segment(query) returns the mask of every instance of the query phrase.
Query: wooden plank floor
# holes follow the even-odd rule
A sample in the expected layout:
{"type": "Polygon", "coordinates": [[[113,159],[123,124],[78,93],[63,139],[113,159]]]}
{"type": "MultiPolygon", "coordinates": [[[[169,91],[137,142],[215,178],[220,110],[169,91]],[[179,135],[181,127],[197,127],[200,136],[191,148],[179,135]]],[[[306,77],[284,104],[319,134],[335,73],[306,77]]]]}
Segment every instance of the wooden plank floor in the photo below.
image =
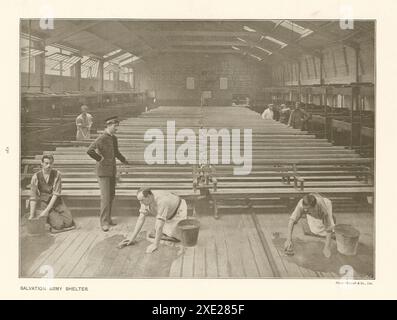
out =
{"type": "MultiPolygon", "coordinates": [[[[107,233],[100,231],[97,217],[79,217],[75,219],[78,226],[76,230],[54,235],[33,236],[26,233],[26,228],[23,221],[21,229],[20,273],[21,277],[38,278],[43,276],[43,270],[48,270],[48,266],[52,268],[56,278],[236,278],[273,278],[274,274],[251,215],[246,214],[222,215],[219,221],[210,216],[200,217],[201,225],[198,242],[195,247],[184,248],[180,245],[162,243],[161,248],[152,254],[146,254],[145,249],[150,243],[146,238],[147,232],[151,231],[154,225],[154,219],[149,218],[140,234],[136,245],[120,249],[115,247],[135,225],[136,217],[116,217],[118,224],[107,233]]],[[[374,273],[373,268],[373,214],[338,214],[338,223],[350,223],[359,229],[361,233],[358,255],[354,257],[346,257],[337,253],[335,243],[332,248],[332,256],[329,260],[322,256],[322,239],[305,236],[298,225],[294,233],[296,253],[292,258],[284,255],[282,247],[286,237],[288,214],[257,214],[260,226],[270,247],[271,254],[281,278],[340,278],[340,268],[344,265],[351,265],[354,269],[355,277],[364,278],[372,278],[374,273]]]]}
{"type": "Polygon", "coordinates": [[[283,277],[294,278],[315,278],[319,277],[332,278],[341,278],[344,274],[344,266],[352,266],[353,277],[357,279],[374,279],[374,218],[373,214],[365,213],[341,213],[336,215],[337,223],[340,224],[344,223],[352,225],[360,231],[360,238],[356,256],[344,256],[337,251],[336,242],[332,240],[331,247],[332,256],[328,259],[323,256],[322,251],[324,243],[323,239],[304,235],[302,228],[299,223],[295,226],[293,237],[295,254],[291,257],[285,255],[283,251],[283,245],[286,238],[289,215],[285,214],[267,214],[257,215],[262,228],[273,248],[275,248],[287,274],[283,277]]]}

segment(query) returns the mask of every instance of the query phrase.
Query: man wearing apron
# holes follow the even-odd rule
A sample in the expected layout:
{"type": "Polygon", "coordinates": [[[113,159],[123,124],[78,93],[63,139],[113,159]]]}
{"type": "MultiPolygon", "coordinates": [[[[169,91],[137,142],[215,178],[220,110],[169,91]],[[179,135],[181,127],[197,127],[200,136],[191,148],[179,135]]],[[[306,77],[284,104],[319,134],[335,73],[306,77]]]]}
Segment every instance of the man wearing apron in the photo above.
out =
{"type": "Polygon", "coordinates": [[[63,200],[61,194],[62,185],[61,178],[61,173],[53,168],[54,158],[52,155],[43,155],[41,162],[42,169],[33,175],[30,186],[31,190],[30,194],[30,212],[29,219],[34,219],[36,216],[45,217],[48,223],[51,227],[51,232],[59,232],[74,229],[75,226],[72,215],[63,200]]]}
{"type": "MultiPolygon", "coordinates": [[[[284,247],[286,251],[292,250],[292,233],[295,225],[303,215],[306,215],[307,223],[311,233],[316,236],[325,237],[325,245],[322,253],[328,258],[331,256],[330,245],[332,235],[335,225],[335,220],[332,214],[332,204],[330,200],[321,196],[320,194],[312,193],[311,194],[305,195],[298,203],[294,211],[290,217],[288,227],[288,235],[284,247]]],[[[305,221],[301,222],[305,224],[305,221]]]]}
{"type": "Polygon", "coordinates": [[[93,123],[93,119],[92,115],[88,113],[88,108],[86,105],[82,105],[81,108],[82,113],[76,118],[76,125],[77,129],[76,136],[76,140],[89,140],[90,138],[90,130],[93,123]]]}
{"type": "Polygon", "coordinates": [[[157,190],[152,190],[149,188],[141,188],[137,193],[137,198],[140,202],[141,206],[139,212],[140,213],[134,229],[131,235],[119,243],[119,247],[127,246],[135,243],[136,238],[143,226],[146,216],[150,214],[156,217],[154,240],[152,244],[148,246],[146,252],[151,253],[159,247],[160,240],[163,239],[174,241],[179,241],[180,236],[176,227],[177,227],[178,222],[187,218],[187,206],[186,201],[182,199],[178,196],[170,192],[157,190]]]}

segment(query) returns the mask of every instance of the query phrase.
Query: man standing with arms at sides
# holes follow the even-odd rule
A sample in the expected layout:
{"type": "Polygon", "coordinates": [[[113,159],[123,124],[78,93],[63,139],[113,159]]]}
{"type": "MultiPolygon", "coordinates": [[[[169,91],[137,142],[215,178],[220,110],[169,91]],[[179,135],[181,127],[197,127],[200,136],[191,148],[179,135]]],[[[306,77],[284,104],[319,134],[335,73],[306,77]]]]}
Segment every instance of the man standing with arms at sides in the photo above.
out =
{"type": "Polygon", "coordinates": [[[88,107],[86,105],[82,105],[81,108],[81,112],[82,112],[76,119],[76,128],[77,126],[76,140],[86,140],[90,139],[90,130],[93,123],[93,119],[92,115],[87,112],[88,111],[88,107]]]}
{"type": "Polygon", "coordinates": [[[103,134],[98,137],[88,148],[87,153],[90,157],[97,161],[96,166],[96,171],[98,178],[101,196],[100,223],[102,230],[106,232],[109,230],[109,227],[116,224],[112,221],[111,214],[112,204],[115,196],[116,176],[117,172],[116,167],[116,157],[124,164],[128,165],[129,163],[119,151],[117,138],[115,135],[119,125],[119,121],[116,117],[112,117],[105,120],[106,127],[103,134]]]}

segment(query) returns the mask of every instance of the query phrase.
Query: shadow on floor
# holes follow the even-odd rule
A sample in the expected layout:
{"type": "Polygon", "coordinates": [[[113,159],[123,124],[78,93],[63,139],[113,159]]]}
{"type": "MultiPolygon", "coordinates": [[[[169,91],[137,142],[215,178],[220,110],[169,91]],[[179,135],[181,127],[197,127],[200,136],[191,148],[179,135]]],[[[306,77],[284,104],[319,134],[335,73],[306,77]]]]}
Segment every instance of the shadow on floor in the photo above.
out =
{"type": "Polygon", "coordinates": [[[121,249],[117,248],[118,243],[125,238],[121,235],[116,235],[106,238],[95,245],[90,252],[88,259],[88,264],[98,264],[98,267],[92,277],[99,278],[147,278],[168,277],[172,262],[177,258],[178,248],[160,244],[160,247],[154,252],[150,254],[146,254],[146,249],[151,243],[146,238],[146,232],[142,232],[139,236],[136,244],[125,247],[121,249]]]}
{"type": "Polygon", "coordinates": [[[273,243],[280,253],[284,255],[283,258],[292,263],[304,268],[319,272],[331,272],[341,276],[345,275],[342,271],[341,267],[345,265],[352,266],[354,270],[354,277],[359,278],[374,279],[374,271],[373,248],[361,243],[358,244],[357,253],[355,256],[347,256],[340,254],[337,250],[335,241],[333,241],[331,247],[332,255],[329,259],[325,257],[322,252],[324,245],[324,240],[303,240],[297,237],[294,241],[294,256],[288,256],[284,254],[284,246],[285,238],[282,238],[276,234],[273,239],[273,243]]]}
{"type": "Polygon", "coordinates": [[[54,236],[47,233],[48,234],[36,235],[25,235],[21,237],[20,248],[20,273],[21,277],[27,277],[31,275],[27,274],[28,271],[35,261],[41,254],[47,250],[54,244],[55,238],[54,236]]]}

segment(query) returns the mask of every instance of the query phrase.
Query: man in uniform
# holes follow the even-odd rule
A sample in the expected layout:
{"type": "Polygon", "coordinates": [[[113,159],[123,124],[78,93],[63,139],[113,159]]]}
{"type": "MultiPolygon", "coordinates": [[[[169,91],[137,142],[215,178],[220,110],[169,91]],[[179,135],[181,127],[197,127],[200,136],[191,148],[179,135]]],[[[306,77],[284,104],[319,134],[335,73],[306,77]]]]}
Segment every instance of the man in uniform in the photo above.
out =
{"type": "Polygon", "coordinates": [[[301,104],[300,102],[296,102],[295,107],[295,109],[291,112],[289,120],[288,125],[294,128],[295,129],[303,129],[306,121],[310,118],[310,116],[307,112],[302,109],[301,108],[301,104]]]}
{"type": "Polygon", "coordinates": [[[120,242],[119,247],[127,246],[135,243],[136,238],[143,226],[145,219],[148,214],[156,216],[154,242],[148,246],[146,252],[151,253],[159,247],[160,240],[179,241],[180,236],[176,227],[179,221],[187,218],[187,206],[186,201],[174,194],[166,191],[152,190],[149,188],[141,188],[137,193],[137,198],[140,202],[141,206],[139,212],[140,213],[133,232],[127,238],[120,242]]]}
{"type": "Polygon", "coordinates": [[[307,218],[302,221],[303,229],[308,233],[315,236],[325,237],[325,245],[322,253],[328,258],[331,256],[330,246],[332,234],[335,226],[335,219],[332,213],[332,202],[328,199],[316,193],[311,193],[304,196],[298,203],[294,211],[290,217],[288,227],[288,233],[284,248],[288,252],[292,252],[292,237],[294,226],[305,214],[307,218]]]}
{"type": "Polygon", "coordinates": [[[76,119],[76,128],[77,126],[76,140],[86,140],[90,139],[90,130],[93,123],[93,119],[92,115],[87,112],[88,111],[88,107],[86,105],[82,105],[81,108],[81,112],[82,112],[76,119]]]}
{"type": "Polygon", "coordinates": [[[98,178],[101,196],[100,221],[101,228],[105,232],[109,230],[109,226],[115,225],[111,218],[112,204],[115,196],[116,176],[117,171],[116,168],[116,158],[120,160],[124,164],[128,165],[128,162],[120,152],[118,146],[118,141],[115,135],[119,125],[119,121],[116,117],[112,117],[105,120],[106,127],[103,134],[98,137],[88,148],[87,153],[90,157],[97,161],[96,166],[96,171],[98,178]]]}
{"type": "Polygon", "coordinates": [[[65,204],[61,196],[61,175],[58,170],[52,169],[54,161],[53,155],[43,155],[41,162],[42,169],[34,174],[32,177],[30,186],[31,190],[30,201],[30,212],[29,219],[34,219],[37,215],[40,217],[46,217],[52,232],[56,232],[70,230],[76,228],[70,211],[65,204]]]}

